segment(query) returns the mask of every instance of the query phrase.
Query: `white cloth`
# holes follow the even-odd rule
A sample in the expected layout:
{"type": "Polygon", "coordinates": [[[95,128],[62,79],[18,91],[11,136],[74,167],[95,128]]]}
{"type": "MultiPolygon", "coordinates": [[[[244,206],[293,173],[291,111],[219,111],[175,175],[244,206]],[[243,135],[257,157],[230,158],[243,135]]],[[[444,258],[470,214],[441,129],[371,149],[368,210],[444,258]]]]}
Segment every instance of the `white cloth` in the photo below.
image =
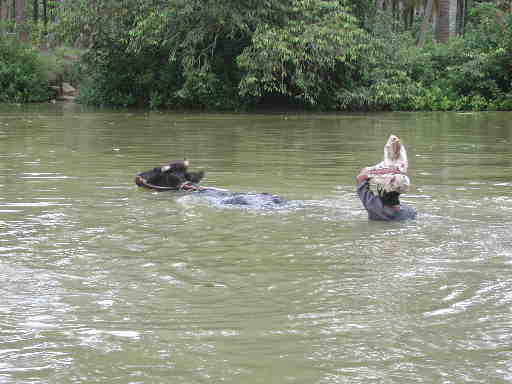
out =
{"type": "Polygon", "coordinates": [[[405,147],[397,136],[391,135],[384,147],[384,154],[383,161],[371,167],[366,168],[366,172],[370,177],[370,183],[376,187],[377,191],[405,193],[408,189],[410,185],[410,180],[407,175],[405,175],[408,169],[408,164],[407,153],[405,147]],[[381,174],[376,172],[372,174],[372,171],[384,170],[385,169],[389,169],[395,171],[393,172],[381,174]],[[401,173],[394,173],[398,170],[401,173]]]}
{"type": "Polygon", "coordinates": [[[370,170],[381,169],[385,168],[398,169],[402,173],[407,173],[408,168],[408,164],[407,153],[405,147],[397,136],[391,135],[388,140],[384,147],[384,152],[383,161],[367,169],[370,170]]]}

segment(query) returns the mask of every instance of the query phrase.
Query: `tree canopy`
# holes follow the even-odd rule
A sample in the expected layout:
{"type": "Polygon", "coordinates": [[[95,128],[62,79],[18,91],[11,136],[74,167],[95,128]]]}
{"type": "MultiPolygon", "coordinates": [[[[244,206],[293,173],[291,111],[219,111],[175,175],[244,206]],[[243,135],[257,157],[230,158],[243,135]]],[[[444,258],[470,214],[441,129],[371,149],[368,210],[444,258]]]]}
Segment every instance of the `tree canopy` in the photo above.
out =
{"type": "MultiPolygon", "coordinates": [[[[326,110],[433,109],[508,109],[510,104],[511,27],[510,2],[503,0],[78,0],[71,1],[33,0],[30,7],[26,1],[26,16],[33,12],[32,40],[44,39],[51,44],[65,44],[81,47],[86,51],[76,71],[81,79],[80,98],[82,102],[103,105],[147,105],[151,107],[192,107],[222,109],[234,109],[273,104],[326,110]],[[37,15],[46,13],[50,9],[49,24],[45,15],[41,34],[37,15]]],[[[5,7],[21,1],[0,0],[0,14],[6,14],[5,7]]]]}

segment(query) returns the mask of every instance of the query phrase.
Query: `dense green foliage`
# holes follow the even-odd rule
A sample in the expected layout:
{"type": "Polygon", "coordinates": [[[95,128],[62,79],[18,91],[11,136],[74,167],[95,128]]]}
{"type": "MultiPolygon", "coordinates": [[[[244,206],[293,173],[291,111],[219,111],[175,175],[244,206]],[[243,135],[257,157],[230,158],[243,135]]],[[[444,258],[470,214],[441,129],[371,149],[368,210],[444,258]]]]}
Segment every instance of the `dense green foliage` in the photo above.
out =
{"type": "Polygon", "coordinates": [[[137,0],[128,0],[121,9],[115,0],[98,2],[96,8],[87,7],[84,2],[76,2],[68,20],[63,17],[61,30],[66,31],[68,37],[80,35],[82,26],[91,27],[95,19],[91,52],[83,58],[87,80],[81,87],[81,100],[89,103],[122,105],[139,104],[153,106],[224,108],[233,109],[277,100],[284,104],[327,109],[339,108],[343,92],[357,85],[369,50],[373,48],[368,32],[362,29],[345,1],[335,0],[253,0],[243,1],[193,0],[155,1],[141,5],[137,0]]]}
{"type": "MultiPolygon", "coordinates": [[[[397,110],[512,110],[512,16],[501,11],[489,4],[484,4],[471,10],[471,19],[464,37],[453,38],[446,44],[439,44],[432,41],[422,48],[416,47],[409,31],[400,33],[394,32],[391,27],[385,34],[382,29],[373,30],[370,46],[373,46],[370,57],[366,57],[368,64],[361,71],[361,82],[354,89],[344,93],[346,102],[339,109],[355,109],[363,107],[372,110],[378,109],[397,110]]],[[[376,28],[382,28],[384,24],[380,23],[376,28]]]]}
{"type": "Polygon", "coordinates": [[[485,5],[472,11],[473,20],[463,38],[454,38],[447,44],[431,44],[414,54],[410,67],[410,77],[418,83],[418,94],[411,98],[412,103],[402,105],[404,109],[424,110],[512,110],[512,85],[511,81],[512,57],[512,18],[510,14],[506,15],[497,12],[496,8],[485,5]]]}
{"type": "Polygon", "coordinates": [[[0,39],[0,102],[11,102],[20,103],[47,100],[49,96],[47,74],[45,66],[39,59],[37,55],[33,50],[26,46],[19,44],[19,42],[8,39],[0,39]]]}
{"type": "Polygon", "coordinates": [[[97,0],[78,0],[62,3],[62,9],[48,29],[53,40],[87,48],[79,67],[72,75],[81,77],[80,100],[88,104],[104,105],[225,109],[234,109],[264,106],[287,106],[323,110],[481,110],[512,109],[512,15],[486,1],[475,1],[462,37],[452,38],[446,45],[429,40],[420,48],[415,44],[421,21],[410,16],[403,24],[392,13],[377,10],[374,0],[97,0]]]}

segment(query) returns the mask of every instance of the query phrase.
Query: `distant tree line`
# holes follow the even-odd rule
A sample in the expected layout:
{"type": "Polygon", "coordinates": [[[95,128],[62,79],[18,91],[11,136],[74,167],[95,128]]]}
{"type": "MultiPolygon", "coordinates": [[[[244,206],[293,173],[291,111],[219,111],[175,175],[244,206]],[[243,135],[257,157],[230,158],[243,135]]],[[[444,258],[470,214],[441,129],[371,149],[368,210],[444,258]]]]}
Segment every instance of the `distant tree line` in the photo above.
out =
{"type": "Polygon", "coordinates": [[[512,28],[510,0],[163,0],[0,0],[1,31],[19,31],[19,37],[40,44],[80,46],[85,52],[77,70],[81,75],[80,97],[82,102],[101,105],[145,105],[155,108],[185,107],[219,109],[233,109],[272,106],[285,106],[325,110],[458,110],[511,109],[512,28]]]}

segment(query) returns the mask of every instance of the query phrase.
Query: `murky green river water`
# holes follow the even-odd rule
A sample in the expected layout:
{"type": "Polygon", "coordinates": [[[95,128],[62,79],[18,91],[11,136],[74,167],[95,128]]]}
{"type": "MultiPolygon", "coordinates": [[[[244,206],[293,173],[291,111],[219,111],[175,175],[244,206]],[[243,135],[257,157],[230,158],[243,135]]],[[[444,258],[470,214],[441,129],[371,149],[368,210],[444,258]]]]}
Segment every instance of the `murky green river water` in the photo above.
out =
{"type": "Polygon", "coordinates": [[[20,107],[0,105],[0,383],[307,383],[512,383],[512,113],[425,113],[338,115],[280,113],[262,114],[201,114],[92,110],[70,104],[20,107]],[[399,135],[408,148],[412,189],[402,200],[416,207],[420,216],[412,223],[370,223],[355,193],[354,177],[362,167],[381,161],[383,145],[390,133],[399,135]],[[152,192],[135,187],[134,174],[170,160],[188,157],[193,167],[207,171],[203,184],[238,191],[272,192],[292,201],[285,209],[269,210],[214,206],[198,195],[152,192]]]}

